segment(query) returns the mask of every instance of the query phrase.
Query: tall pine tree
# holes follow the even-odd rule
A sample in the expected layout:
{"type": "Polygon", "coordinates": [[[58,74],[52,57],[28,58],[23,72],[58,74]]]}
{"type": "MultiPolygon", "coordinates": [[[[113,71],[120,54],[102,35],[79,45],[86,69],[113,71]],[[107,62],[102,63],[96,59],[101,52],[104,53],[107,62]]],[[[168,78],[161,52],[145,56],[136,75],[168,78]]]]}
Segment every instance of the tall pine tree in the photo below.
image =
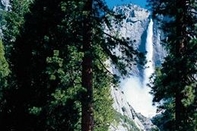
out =
{"type": "Polygon", "coordinates": [[[82,96],[83,100],[82,101],[82,131],[93,131],[94,126],[93,107],[93,76],[92,63],[93,59],[92,54],[93,29],[92,17],[93,5],[93,0],[86,0],[84,5],[83,14],[83,26],[84,30],[83,35],[83,52],[84,54],[82,62],[82,85],[85,89],[85,91],[82,96]]]}
{"type": "MultiPolygon", "coordinates": [[[[0,127],[9,130],[66,130],[70,131],[77,130],[89,131],[94,129],[99,131],[102,130],[107,130],[113,118],[105,118],[104,116],[112,117],[112,101],[110,95],[110,89],[114,80],[114,76],[107,71],[105,61],[110,60],[120,71],[124,75],[126,75],[134,61],[139,60],[141,54],[133,49],[132,45],[123,40],[110,35],[104,32],[104,23],[109,22],[112,17],[116,17],[107,7],[103,0],[90,0],[84,1],[72,0],[68,1],[58,0],[35,0],[28,8],[29,12],[22,15],[19,26],[13,25],[7,22],[5,26],[6,30],[10,31],[14,28],[13,33],[6,32],[3,39],[7,45],[11,45],[12,48],[8,48],[8,58],[12,75],[8,80],[10,84],[8,88],[3,92],[3,98],[0,100],[2,104],[1,120],[0,127]],[[118,46],[122,53],[119,57],[113,51],[118,46]],[[101,105],[106,102],[109,104],[101,105]],[[105,106],[104,109],[99,107],[105,106]]],[[[13,17],[13,23],[19,18],[17,14],[21,11],[16,8],[12,8],[11,13],[14,13],[17,17],[13,17]]],[[[17,0],[13,0],[12,7],[19,7],[17,0]]],[[[10,16],[8,14],[8,20],[12,20],[10,16]]]]}
{"type": "Polygon", "coordinates": [[[196,130],[196,124],[194,124],[196,120],[196,114],[195,110],[197,106],[195,102],[196,97],[196,61],[197,63],[196,54],[197,50],[196,49],[197,44],[196,41],[196,1],[190,0],[175,0],[171,1],[157,0],[147,0],[152,8],[154,17],[161,22],[162,28],[165,34],[165,40],[163,40],[163,44],[166,48],[168,52],[168,56],[166,57],[164,62],[160,70],[156,74],[152,87],[152,93],[154,96],[154,102],[160,103],[160,108],[162,108],[164,112],[164,115],[171,113],[171,115],[167,115],[170,117],[168,123],[169,125],[166,130],[180,131],[191,130],[196,130]]]}

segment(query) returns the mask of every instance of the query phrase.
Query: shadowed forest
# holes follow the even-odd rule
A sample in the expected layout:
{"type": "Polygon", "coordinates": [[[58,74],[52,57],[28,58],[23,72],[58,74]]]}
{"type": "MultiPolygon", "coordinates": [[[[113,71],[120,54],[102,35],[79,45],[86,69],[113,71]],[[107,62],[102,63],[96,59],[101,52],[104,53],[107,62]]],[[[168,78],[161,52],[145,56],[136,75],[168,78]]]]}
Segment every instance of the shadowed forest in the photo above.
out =
{"type": "MultiPolygon", "coordinates": [[[[91,131],[107,131],[111,125],[118,122],[117,113],[112,106],[113,102],[111,94],[111,87],[118,87],[119,81],[121,77],[126,78],[136,63],[143,67],[146,63],[145,53],[137,50],[125,39],[113,32],[111,22],[119,23],[125,18],[109,9],[104,0],[10,0],[9,7],[4,9],[0,10],[0,22],[2,32],[0,46],[0,128],[4,131],[91,131]],[[113,65],[120,75],[119,77],[108,69],[113,65]]],[[[154,96],[153,103],[158,105],[158,110],[159,114],[152,119],[153,123],[162,131],[197,131],[197,85],[196,80],[197,64],[197,41],[196,37],[197,33],[197,0],[148,0],[148,6],[152,12],[152,16],[154,20],[158,21],[161,29],[164,33],[164,38],[161,43],[168,53],[161,66],[156,68],[149,81],[149,86],[152,88],[150,93],[154,96]]],[[[136,38],[128,38],[134,41],[136,38]]]]}

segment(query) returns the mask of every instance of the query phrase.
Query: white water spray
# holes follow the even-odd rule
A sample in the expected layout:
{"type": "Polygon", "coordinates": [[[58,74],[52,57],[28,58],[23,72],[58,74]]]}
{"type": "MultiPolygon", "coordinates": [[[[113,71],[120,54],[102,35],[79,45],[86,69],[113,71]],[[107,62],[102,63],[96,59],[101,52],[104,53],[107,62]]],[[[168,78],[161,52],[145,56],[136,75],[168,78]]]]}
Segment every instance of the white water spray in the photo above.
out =
{"type": "Polygon", "coordinates": [[[153,56],[153,47],[154,49],[153,44],[153,23],[152,19],[151,19],[149,24],[147,32],[146,47],[147,55],[146,53],[147,64],[145,65],[146,67],[144,71],[144,87],[147,87],[147,85],[149,82],[149,77],[153,74],[151,73],[155,73],[154,72],[153,56]]]}
{"type": "Polygon", "coordinates": [[[150,113],[150,117],[151,115],[155,115],[156,111],[156,107],[153,106],[152,103],[153,96],[149,93],[151,89],[150,88],[150,87],[146,85],[150,82],[150,78],[151,76],[154,72],[155,66],[154,68],[153,53],[153,48],[154,50],[153,43],[153,22],[151,18],[150,20],[147,32],[146,47],[147,54],[146,55],[147,62],[145,66],[146,66],[145,70],[144,71],[144,93],[146,94],[147,100],[147,105],[146,103],[147,111],[148,109],[150,113]]]}
{"type": "Polygon", "coordinates": [[[147,55],[146,53],[147,64],[144,66],[148,67],[144,69],[144,81],[140,81],[139,77],[133,76],[130,78],[122,82],[123,91],[125,92],[126,97],[128,101],[133,107],[136,111],[141,113],[145,116],[147,117],[151,117],[155,115],[156,113],[156,107],[152,106],[152,102],[153,96],[149,93],[151,88],[146,85],[149,83],[149,79],[153,72],[154,72],[153,55],[153,23],[152,19],[151,19],[148,26],[146,42],[146,47],[147,55]]]}

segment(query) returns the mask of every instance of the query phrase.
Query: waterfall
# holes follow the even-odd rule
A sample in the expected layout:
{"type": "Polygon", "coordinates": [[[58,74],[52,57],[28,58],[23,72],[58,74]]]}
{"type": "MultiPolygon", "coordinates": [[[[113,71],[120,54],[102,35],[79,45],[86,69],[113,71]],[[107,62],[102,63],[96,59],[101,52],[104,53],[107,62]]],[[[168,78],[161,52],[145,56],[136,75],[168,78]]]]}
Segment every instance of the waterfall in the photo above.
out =
{"type": "Polygon", "coordinates": [[[146,105],[148,110],[150,111],[150,114],[154,115],[156,112],[156,107],[153,106],[152,103],[153,96],[149,93],[151,89],[150,88],[150,87],[146,85],[150,82],[150,78],[151,76],[154,72],[155,66],[154,68],[153,54],[154,56],[153,49],[154,49],[153,44],[153,22],[151,18],[148,26],[146,42],[146,52],[147,50],[146,58],[147,62],[145,66],[144,73],[144,77],[143,88],[145,96],[147,100],[147,105],[146,105]]]}
{"type": "Polygon", "coordinates": [[[141,113],[145,116],[147,117],[151,117],[155,115],[156,113],[156,107],[153,106],[152,103],[153,96],[149,93],[151,88],[146,85],[149,83],[149,79],[153,72],[154,72],[153,55],[153,22],[151,18],[150,21],[148,25],[148,29],[146,31],[147,37],[146,35],[145,42],[145,48],[147,52],[146,56],[147,62],[148,63],[144,66],[147,67],[143,70],[141,70],[141,73],[143,73],[143,81],[138,77],[140,76],[132,76],[128,79],[123,81],[122,84],[123,90],[126,96],[128,101],[133,107],[136,111],[141,113]]]}
{"type": "Polygon", "coordinates": [[[153,23],[152,18],[149,23],[148,29],[147,31],[146,46],[146,52],[147,50],[146,58],[147,62],[145,66],[146,67],[144,71],[144,88],[147,88],[147,84],[149,83],[149,79],[152,74],[153,72],[154,74],[154,70],[153,57],[153,47],[154,49],[153,44],[153,23]]]}

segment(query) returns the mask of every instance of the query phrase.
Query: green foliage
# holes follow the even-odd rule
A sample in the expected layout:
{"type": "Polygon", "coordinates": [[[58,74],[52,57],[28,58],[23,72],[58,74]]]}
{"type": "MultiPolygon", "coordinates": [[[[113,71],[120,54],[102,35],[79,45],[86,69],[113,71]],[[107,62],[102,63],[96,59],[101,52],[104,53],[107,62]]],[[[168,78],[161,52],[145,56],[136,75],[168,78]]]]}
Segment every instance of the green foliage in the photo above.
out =
{"type": "Polygon", "coordinates": [[[49,65],[50,64],[54,65],[49,67],[48,68],[46,72],[50,77],[50,80],[55,80],[56,78],[56,73],[58,77],[59,76],[62,77],[66,74],[65,73],[62,68],[63,64],[63,59],[59,58],[59,52],[58,50],[54,50],[53,52],[53,54],[54,52],[53,57],[48,57],[47,56],[46,61],[49,65]]]}
{"type": "Polygon", "coordinates": [[[95,41],[93,49],[94,62],[93,63],[93,85],[94,91],[93,93],[94,97],[93,101],[94,105],[94,116],[95,120],[94,124],[95,126],[94,130],[97,131],[107,131],[110,125],[114,119],[115,112],[112,106],[113,102],[111,95],[111,86],[114,85],[113,82],[113,76],[107,69],[109,65],[108,65],[104,62],[106,61],[108,57],[104,52],[103,54],[101,46],[103,42],[98,40],[100,39],[95,37],[95,41]]]}
{"type": "Polygon", "coordinates": [[[186,86],[182,92],[184,94],[184,98],[182,100],[183,105],[186,107],[193,104],[195,99],[195,90],[196,84],[194,84],[190,86],[186,86]]]}
{"type": "Polygon", "coordinates": [[[39,115],[42,109],[41,107],[34,107],[36,106],[33,107],[29,109],[29,113],[35,115],[39,115]]]}
{"type": "Polygon", "coordinates": [[[6,46],[7,54],[5,55],[9,55],[10,51],[11,50],[12,50],[13,43],[16,39],[16,36],[20,34],[20,27],[21,29],[23,25],[25,20],[24,19],[25,14],[28,12],[29,12],[29,4],[33,3],[32,2],[31,0],[11,0],[10,2],[10,6],[11,6],[10,10],[6,11],[2,11],[2,15],[1,28],[3,32],[3,41],[5,44],[5,48],[6,46]]]}
{"type": "MultiPolygon", "coordinates": [[[[4,47],[2,42],[0,39],[0,99],[2,98],[3,92],[4,89],[7,88],[8,84],[7,79],[10,73],[11,73],[9,67],[8,63],[5,57],[4,47]]],[[[0,109],[1,111],[1,107],[0,109]]]]}
{"type": "MultiPolygon", "coordinates": [[[[27,14],[24,24],[17,26],[16,32],[4,33],[4,40],[8,45],[12,43],[13,50],[7,50],[11,54],[9,58],[12,65],[11,67],[13,75],[10,81],[9,90],[5,90],[3,98],[1,102],[4,108],[2,109],[0,121],[1,121],[1,127],[10,130],[14,129],[15,130],[73,130],[78,128],[79,115],[79,109],[80,107],[77,95],[80,91],[78,72],[81,71],[76,69],[80,66],[78,63],[78,58],[74,54],[75,48],[68,47],[64,42],[66,43],[62,36],[62,30],[57,30],[56,25],[58,25],[58,19],[54,18],[59,11],[58,2],[49,2],[35,1],[35,7],[33,3],[30,7],[31,13],[27,14]],[[43,6],[49,6],[52,5],[53,9],[56,8],[54,13],[52,10],[48,10],[40,14],[40,9],[43,9],[43,6]],[[42,27],[42,23],[46,23],[43,25],[48,27],[42,27]],[[11,113],[7,113],[9,109],[11,113]],[[55,25],[51,24],[55,22],[55,25]],[[42,32],[47,29],[44,33],[42,32]]],[[[11,24],[6,24],[6,28],[12,30],[12,26],[16,26],[11,24]]],[[[17,10],[11,10],[14,11],[7,14],[18,13],[20,12],[17,10]]],[[[12,17],[13,21],[18,19],[18,17],[12,17]]],[[[77,56],[81,56],[79,52],[77,56]]]]}
{"type": "MultiPolygon", "coordinates": [[[[9,75],[10,72],[8,63],[7,62],[5,56],[4,47],[2,41],[0,41],[0,80],[4,79],[5,77],[9,75]]],[[[3,84],[2,82],[1,84],[3,84]]]]}
{"type": "Polygon", "coordinates": [[[148,0],[149,4],[153,11],[153,17],[157,19],[161,23],[161,27],[164,32],[166,38],[162,41],[164,46],[168,50],[168,55],[162,65],[161,69],[156,70],[151,86],[152,90],[151,92],[154,96],[153,102],[159,103],[159,109],[163,112],[162,117],[166,119],[163,125],[169,125],[165,126],[164,130],[182,131],[187,130],[196,130],[194,122],[196,118],[196,111],[193,110],[196,109],[197,105],[195,101],[196,99],[196,64],[197,60],[196,55],[197,50],[196,35],[196,20],[197,18],[195,13],[196,11],[196,1],[184,0],[186,1],[177,0],[173,1],[157,0],[148,0]]]}
{"type": "Polygon", "coordinates": [[[108,130],[109,127],[114,119],[114,110],[112,106],[113,102],[111,96],[110,98],[111,94],[110,89],[109,87],[101,87],[101,89],[95,89],[94,98],[94,109],[95,125],[95,129],[93,130],[98,131],[104,131],[108,130]]]}
{"type": "Polygon", "coordinates": [[[1,92],[3,94],[0,100],[1,107],[0,114],[0,128],[7,130],[33,130],[37,131],[48,130],[53,130],[55,131],[64,130],[68,131],[81,130],[81,104],[84,100],[81,93],[88,91],[82,87],[82,64],[85,53],[89,52],[92,56],[92,60],[94,96],[93,100],[95,119],[95,131],[106,131],[114,119],[114,111],[112,107],[112,100],[110,92],[110,88],[117,82],[113,75],[107,70],[110,65],[105,64],[106,60],[111,60],[124,76],[132,68],[126,69],[124,68],[137,60],[140,53],[134,50],[126,41],[107,34],[104,31],[103,23],[116,16],[111,12],[103,2],[99,0],[94,2],[94,8],[92,12],[93,34],[91,50],[84,52],[82,45],[84,34],[83,22],[84,18],[84,1],[70,0],[71,1],[53,0],[33,0],[35,1],[24,0],[20,1],[16,0],[11,0],[12,9],[5,13],[4,22],[3,37],[6,53],[6,59],[0,55],[0,61],[5,62],[1,67],[3,67],[2,72],[9,84],[8,87],[1,92]],[[122,56],[117,56],[112,52],[118,44],[122,52],[122,56]],[[10,66],[10,72],[5,61],[7,59],[10,66]],[[13,73],[7,78],[9,72],[13,73]]]}
{"type": "Polygon", "coordinates": [[[132,120],[126,116],[121,114],[122,113],[116,112],[115,113],[115,121],[120,124],[120,123],[124,123],[122,124],[124,128],[125,127],[126,127],[128,131],[140,131],[140,130],[132,120]]]}
{"type": "Polygon", "coordinates": [[[170,131],[175,129],[175,120],[174,101],[169,99],[170,100],[168,100],[165,102],[164,103],[161,107],[160,105],[158,110],[162,111],[161,112],[161,114],[159,114],[152,118],[152,120],[151,120],[155,126],[156,125],[161,131],[170,131]]]}

